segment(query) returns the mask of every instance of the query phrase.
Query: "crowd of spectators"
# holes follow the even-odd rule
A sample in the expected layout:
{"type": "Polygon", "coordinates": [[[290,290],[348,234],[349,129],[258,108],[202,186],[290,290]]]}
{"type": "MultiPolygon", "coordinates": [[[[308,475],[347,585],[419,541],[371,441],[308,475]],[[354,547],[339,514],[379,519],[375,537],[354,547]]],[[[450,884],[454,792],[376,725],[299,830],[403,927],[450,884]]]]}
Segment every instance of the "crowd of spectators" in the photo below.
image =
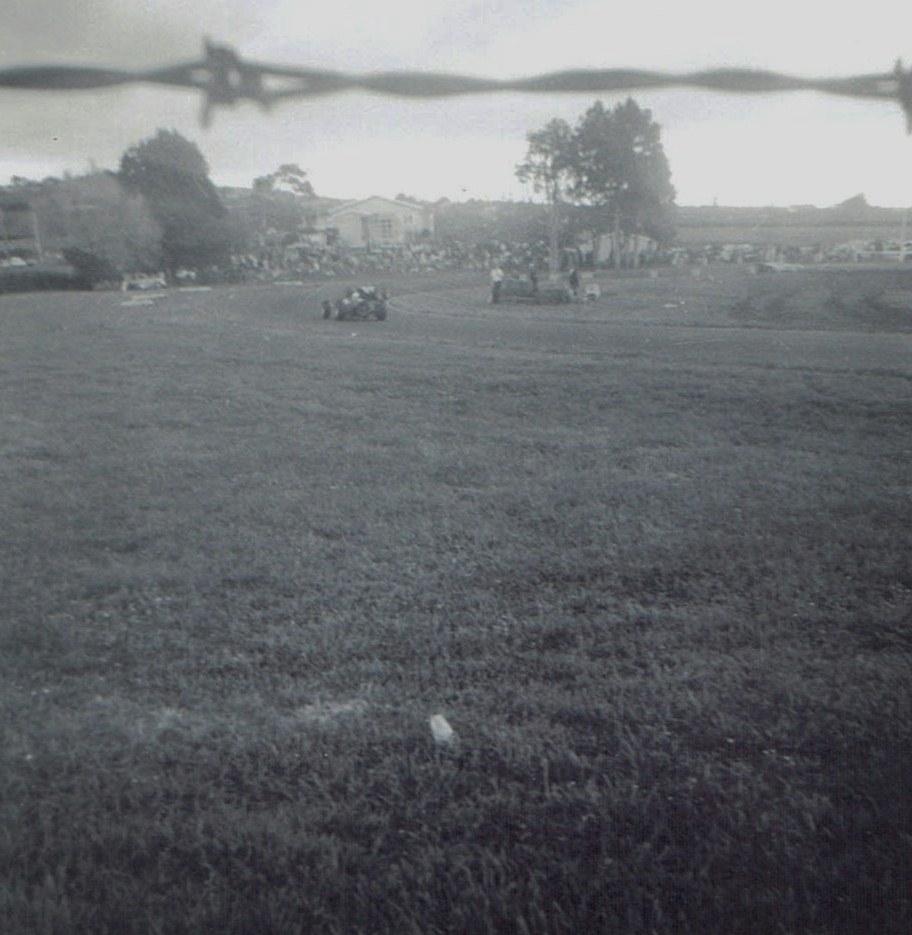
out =
{"type": "Polygon", "coordinates": [[[833,254],[839,248],[825,248],[819,244],[807,245],[761,245],[746,243],[712,243],[714,244],[676,246],[667,251],[668,263],[673,266],[699,265],[710,263],[783,263],[796,264],[820,262],[834,258],[833,254]]]}
{"type": "MultiPolygon", "coordinates": [[[[491,240],[473,244],[452,240],[443,242],[424,242],[398,248],[350,249],[340,245],[295,245],[277,250],[260,250],[232,256],[230,275],[235,281],[266,282],[287,279],[372,277],[379,274],[413,274],[461,270],[489,271],[496,266],[502,269],[506,277],[527,278],[533,271],[544,272],[548,267],[548,243],[542,240],[523,242],[491,240]]],[[[676,267],[726,263],[811,263],[838,259],[834,251],[820,246],[729,244],[718,243],[706,245],[680,245],[650,254],[647,264],[676,267]]],[[[563,273],[593,267],[593,256],[574,247],[560,250],[560,268],[563,273]]]]}
{"type": "Polygon", "coordinates": [[[232,259],[232,271],[241,281],[264,282],[293,278],[322,278],[351,277],[364,274],[391,273],[402,274],[457,270],[487,271],[496,262],[509,273],[526,274],[532,268],[544,270],[547,266],[548,245],[544,242],[522,242],[491,241],[475,244],[467,244],[456,240],[437,243],[420,243],[399,248],[375,248],[371,250],[355,250],[336,245],[322,247],[311,245],[268,251],[264,250],[234,255],[232,259]]]}

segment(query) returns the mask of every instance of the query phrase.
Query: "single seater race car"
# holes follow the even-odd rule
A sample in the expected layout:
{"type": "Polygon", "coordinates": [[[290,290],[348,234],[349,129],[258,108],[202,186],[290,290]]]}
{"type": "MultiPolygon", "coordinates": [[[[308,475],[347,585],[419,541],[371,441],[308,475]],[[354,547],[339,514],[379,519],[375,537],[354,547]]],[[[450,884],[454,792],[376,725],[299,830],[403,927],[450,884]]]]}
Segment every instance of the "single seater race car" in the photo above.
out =
{"type": "Polygon", "coordinates": [[[387,307],[388,295],[383,288],[375,286],[360,286],[347,289],[344,297],[334,303],[326,299],[322,304],[324,319],[334,318],[341,321],[352,320],[368,320],[372,319],[382,321],[387,318],[387,307]]]}

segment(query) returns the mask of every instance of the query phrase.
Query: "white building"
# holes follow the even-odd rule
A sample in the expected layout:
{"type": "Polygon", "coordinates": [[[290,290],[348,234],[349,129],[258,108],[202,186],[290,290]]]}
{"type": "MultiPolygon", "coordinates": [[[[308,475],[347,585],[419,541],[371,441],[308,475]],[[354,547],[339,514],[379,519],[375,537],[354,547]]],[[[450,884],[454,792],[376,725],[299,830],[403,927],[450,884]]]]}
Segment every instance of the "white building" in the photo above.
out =
{"type": "Polygon", "coordinates": [[[339,241],[347,247],[364,248],[400,247],[414,242],[424,235],[433,235],[434,227],[433,213],[430,208],[415,203],[372,196],[365,199],[345,204],[329,213],[326,220],[327,225],[338,229],[339,241]]]}

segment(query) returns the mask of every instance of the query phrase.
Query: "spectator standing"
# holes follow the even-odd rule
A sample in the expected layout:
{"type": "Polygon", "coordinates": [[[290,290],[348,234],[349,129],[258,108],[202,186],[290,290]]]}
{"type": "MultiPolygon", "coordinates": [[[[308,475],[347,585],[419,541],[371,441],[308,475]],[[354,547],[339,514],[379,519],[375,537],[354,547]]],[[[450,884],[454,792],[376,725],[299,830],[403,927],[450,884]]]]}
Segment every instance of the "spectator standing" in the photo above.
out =
{"type": "Polygon", "coordinates": [[[492,288],[491,299],[491,304],[498,304],[504,275],[503,269],[496,262],[492,267],[490,272],[492,288]]]}

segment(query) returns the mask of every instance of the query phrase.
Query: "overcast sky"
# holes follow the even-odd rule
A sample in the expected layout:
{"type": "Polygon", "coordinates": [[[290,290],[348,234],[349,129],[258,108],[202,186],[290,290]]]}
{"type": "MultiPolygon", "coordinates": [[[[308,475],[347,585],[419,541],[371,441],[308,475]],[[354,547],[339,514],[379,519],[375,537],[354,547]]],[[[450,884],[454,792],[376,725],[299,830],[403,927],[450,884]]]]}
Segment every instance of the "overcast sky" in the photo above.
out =
{"type": "MultiPolygon", "coordinates": [[[[0,67],[67,62],[139,69],[198,60],[205,35],[256,61],[358,72],[411,69],[510,77],[568,68],[624,66],[671,71],[724,66],[756,67],[818,77],[887,72],[899,56],[912,66],[912,4],[905,0],[869,0],[864,4],[814,0],[608,2],[604,0],[300,0],[40,0],[5,0],[0,37],[0,67]]],[[[208,131],[199,126],[200,98],[192,92],[140,85],[103,91],[62,93],[0,91],[0,184],[14,174],[35,178],[116,166],[123,150],[164,126],[197,141],[219,184],[243,185],[289,161],[306,168],[318,193],[339,198],[406,193],[423,199],[531,197],[513,175],[525,152],[525,134],[559,115],[572,123],[593,103],[594,95],[493,95],[415,102],[356,92],[281,105],[267,114],[249,104],[219,111],[208,131]]],[[[873,205],[912,206],[912,144],[898,103],[858,102],[812,94],[744,96],[677,90],[632,95],[661,124],[680,204],[833,204],[863,191],[873,205]]],[[[610,107],[623,97],[601,95],[610,107]]]]}

